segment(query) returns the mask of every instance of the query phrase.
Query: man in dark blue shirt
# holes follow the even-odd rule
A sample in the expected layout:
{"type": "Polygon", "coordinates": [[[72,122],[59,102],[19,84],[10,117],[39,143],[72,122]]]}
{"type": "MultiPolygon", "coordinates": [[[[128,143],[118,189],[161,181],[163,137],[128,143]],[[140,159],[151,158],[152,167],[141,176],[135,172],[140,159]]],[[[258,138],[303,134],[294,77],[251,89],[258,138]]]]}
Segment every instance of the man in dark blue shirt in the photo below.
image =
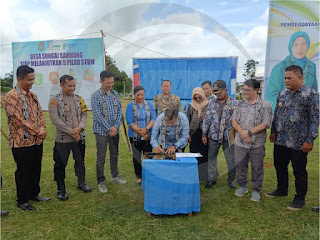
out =
{"type": "Polygon", "coordinates": [[[277,190],[270,193],[266,193],[266,196],[272,197],[277,196],[287,196],[288,192],[288,166],[290,159],[292,163],[293,171],[295,177],[295,182],[296,194],[293,201],[287,208],[291,210],[300,210],[305,204],[305,197],[307,192],[308,182],[308,174],[306,169],[308,152],[312,151],[314,141],[318,135],[319,115],[319,94],[314,90],[304,85],[303,78],[303,73],[301,67],[293,65],[286,68],[284,79],[286,88],[279,93],[277,100],[277,104],[275,109],[273,122],[271,128],[270,141],[274,143],[274,163],[277,175],[277,190]]]}

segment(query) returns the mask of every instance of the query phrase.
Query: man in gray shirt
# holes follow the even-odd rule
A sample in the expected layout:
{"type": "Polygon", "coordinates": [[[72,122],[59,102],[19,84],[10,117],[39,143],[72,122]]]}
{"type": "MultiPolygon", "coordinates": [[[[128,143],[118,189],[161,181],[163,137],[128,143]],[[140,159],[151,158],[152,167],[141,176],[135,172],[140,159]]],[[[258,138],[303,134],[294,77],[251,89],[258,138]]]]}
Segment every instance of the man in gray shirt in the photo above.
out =
{"type": "Polygon", "coordinates": [[[267,133],[266,129],[270,127],[272,119],[272,111],[271,104],[258,96],[258,92],[260,88],[260,84],[256,79],[251,79],[244,82],[244,92],[245,100],[240,100],[238,106],[234,111],[232,118],[232,123],[236,132],[235,141],[235,158],[237,174],[237,180],[240,186],[235,192],[235,195],[240,197],[248,192],[247,183],[248,164],[250,158],[252,171],[252,177],[251,181],[253,190],[251,200],[258,202],[260,201],[260,192],[262,188],[263,176],[263,161],[265,154],[265,144],[267,133]]]}
{"type": "Polygon", "coordinates": [[[84,192],[91,192],[91,190],[85,183],[85,168],[84,164],[85,152],[85,138],[84,129],[87,122],[87,108],[82,97],[74,94],[76,82],[72,76],[64,75],[60,79],[60,86],[62,90],[60,93],[50,99],[49,104],[49,114],[52,122],[56,128],[56,133],[54,151],[53,157],[55,162],[54,169],[54,179],[57,183],[57,195],[58,199],[64,201],[69,199],[65,188],[65,170],[71,150],[72,150],[73,156],[75,163],[74,167],[76,176],[78,177],[78,189],[84,192]]]}

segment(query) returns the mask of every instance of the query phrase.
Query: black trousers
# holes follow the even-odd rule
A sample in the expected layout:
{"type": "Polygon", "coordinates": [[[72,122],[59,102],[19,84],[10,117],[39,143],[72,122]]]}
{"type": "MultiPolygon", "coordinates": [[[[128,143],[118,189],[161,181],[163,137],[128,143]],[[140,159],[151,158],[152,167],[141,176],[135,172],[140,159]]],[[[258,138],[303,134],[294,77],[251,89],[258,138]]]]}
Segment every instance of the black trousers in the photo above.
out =
{"type": "Polygon", "coordinates": [[[55,142],[53,158],[55,163],[54,168],[54,179],[57,183],[59,187],[59,185],[64,185],[65,173],[65,169],[67,165],[70,153],[70,151],[72,151],[75,162],[74,166],[75,174],[78,178],[78,185],[85,183],[85,167],[84,163],[85,155],[85,143],[81,143],[83,142],[81,141],[77,142],[63,143],[55,142]]]}
{"type": "Polygon", "coordinates": [[[41,166],[43,150],[43,144],[39,145],[36,145],[28,147],[12,148],[12,153],[17,166],[17,170],[15,172],[15,178],[17,193],[17,201],[20,205],[27,202],[38,195],[40,191],[40,184],[39,186],[41,171],[41,166]]]}
{"type": "Polygon", "coordinates": [[[274,163],[277,175],[277,181],[278,183],[277,190],[282,193],[287,194],[288,192],[288,165],[290,160],[293,168],[293,173],[295,177],[296,198],[301,199],[299,200],[304,200],[307,192],[308,184],[308,174],[306,169],[307,161],[307,154],[301,150],[296,150],[285,147],[275,144],[274,147],[274,163]]]}
{"type": "Polygon", "coordinates": [[[202,131],[203,130],[199,129],[191,136],[190,151],[192,153],[201,153],[202,157],[197,158],[198,162],[198,166],[199,165],[208,161],[208,144],[206,145],[203,144],[201,138],[202,140],[202,131]]]}
{"type": "Polygon", "coordinates": [[[204,157],[197,157],[198,165],[199,180],[202,182],[207,181],[208,179],[208,142],[205,146],[202,142],[202,131],[203,130],[199,129],[191,136],[190,151],[192,153],[202,153],[200,154],[204,157]]]}
{"type": "Polygon", "coordinates": [[[141,153],[152,152],[152,147],[149,141],[142,140],[142,141],[133,142],[133,138],[131,136],[130,138],[130,142],[132,147],[133,155],[133,162],[135,174],[137,178],[142,178],[142,170],[141,157],[141,153]]]}

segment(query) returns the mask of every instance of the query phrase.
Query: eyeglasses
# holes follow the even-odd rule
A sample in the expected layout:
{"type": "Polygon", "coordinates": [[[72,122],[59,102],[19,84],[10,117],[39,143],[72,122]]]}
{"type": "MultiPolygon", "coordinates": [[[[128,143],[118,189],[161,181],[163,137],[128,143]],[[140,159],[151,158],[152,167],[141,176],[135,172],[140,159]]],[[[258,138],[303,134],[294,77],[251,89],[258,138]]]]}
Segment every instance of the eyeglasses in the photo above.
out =
{"type": "Polygon", "coordinates": [[[202,98],[202,96],[194,96],[194,98],[192,99],[197,100],[201,100],[202,98]]]}
{"type": "Polygon", "coordinates": [[[243,89],[244,92],[248,92],[253,91],[253,89],[243,89]]]}

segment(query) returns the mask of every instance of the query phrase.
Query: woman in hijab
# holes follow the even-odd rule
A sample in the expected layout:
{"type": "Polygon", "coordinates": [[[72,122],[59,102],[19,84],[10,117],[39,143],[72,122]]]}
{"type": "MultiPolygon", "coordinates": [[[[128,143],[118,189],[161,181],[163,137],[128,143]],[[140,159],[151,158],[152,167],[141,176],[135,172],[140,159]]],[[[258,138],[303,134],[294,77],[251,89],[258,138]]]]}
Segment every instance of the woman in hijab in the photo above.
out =
{"type": "MultiPolygon", "coordinates": [[[[203,89],[197,86],[192,93],[192,102],[188,105],[187,115],[189,122],[190,130],[188,142],[190,143],[190,152],[195,153],[200,153],[204,156],[202,158],[198,158],[198,165],[203,163],[207,163],[208,159],[208,144],[204,145],[201,140],[202,136],[202,125],[204,117],[208,103],[208,101],[205,96],[203,89]]],[[[203,164],[201,169],[199,165],[199,170],[200,180],[206,181],[207,179],[206,174],[207,176],[207,165],[203,164]],[[204,167],[203,171],[200,170],[204,167]]]]}
{"type": "Polygon", "coordinates": [[[288,47],[290,55],[288,56],[274,67],[271,73],[269,80],[266,94],[266,98],[272,105],[273,112],[274,111],[277,99],[279,92],[285,88],[284,78],[285,70],[288,66],[295,65],[300,66],[303,70],[303,80],[305,85],[318,91],[318,86],[316,76],[316,65],[312,62],[306,57],[308,50],[310,47],[310,41],[309,37],[306,32],[301,31],[297,31],[291,35],[288,47]]]}
{"type": "Polygon", "coordinates": [[[155,111],[152,104],[148,104],[148,103],[145,99],[145,91],[142,86],[138,85],[133,90],[134,96],[134,100],[127,105],[126,112],[126,118],[129,129],[128,133],[133,153],[133,160],[134,168],[137,179],[137,185],[141,185],[142,181],[141,153],[152,152],[152,147],[150,143],[151,129],[155,122],[156,116],[155,111]]]}

